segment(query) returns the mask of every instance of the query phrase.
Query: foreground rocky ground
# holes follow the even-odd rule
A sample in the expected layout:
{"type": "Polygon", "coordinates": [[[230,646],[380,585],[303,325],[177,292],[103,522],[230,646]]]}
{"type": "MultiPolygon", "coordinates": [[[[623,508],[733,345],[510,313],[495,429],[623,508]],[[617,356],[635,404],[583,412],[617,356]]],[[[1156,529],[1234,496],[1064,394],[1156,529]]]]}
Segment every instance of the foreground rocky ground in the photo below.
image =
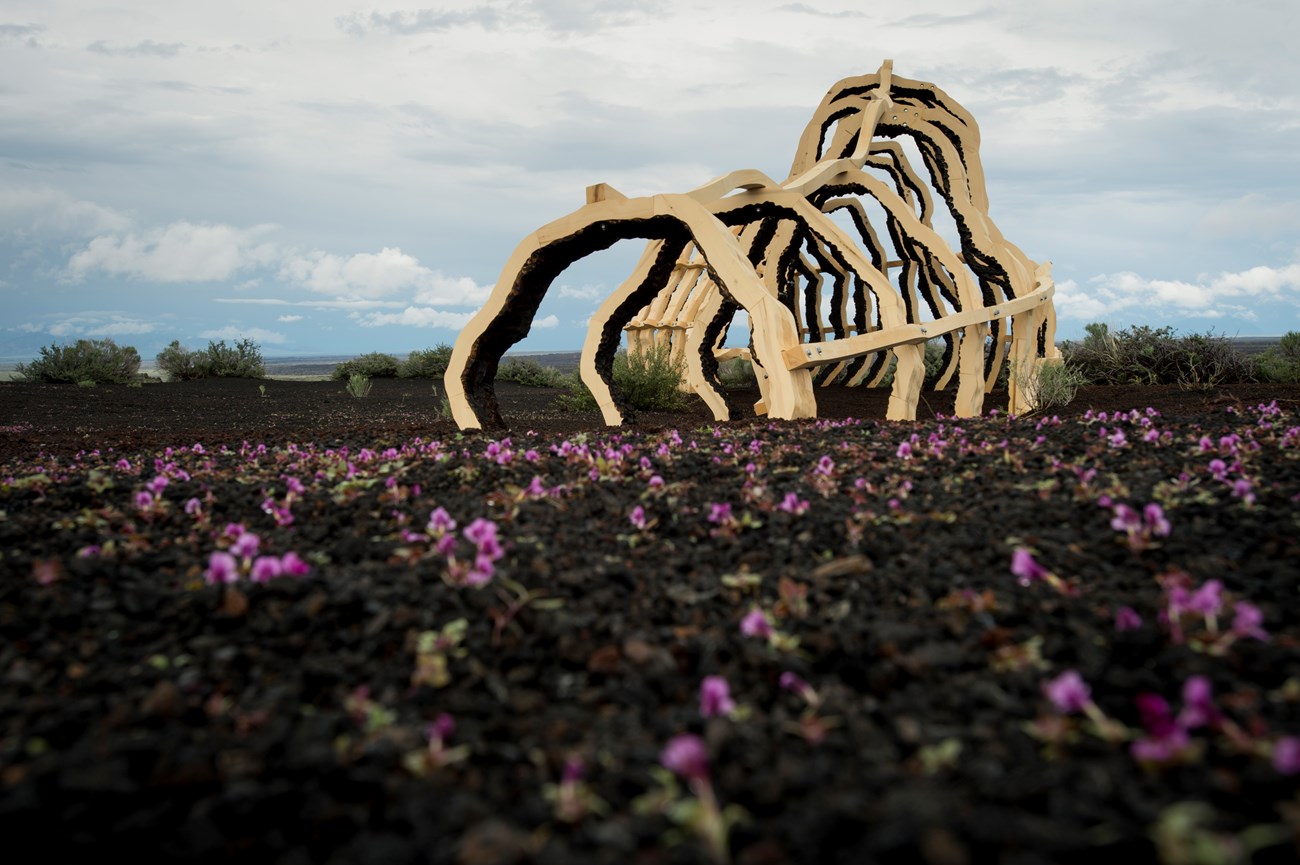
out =
{"type": "Polygon", "coordinates": [[[430,383],[377,381],[370,398],[354,400],[333,382],[213,382],[125,388],[0,384],[0,823],[9,844],[69,862],[122,854],[138,861],[431,862],[690,862],[728,855],[737,862],[1085,862],[1107,855],[1177,863],[1180,845],[1201,845],[1228,861],[1295,861],[1300,835],[1300,595],[1300,424],[1297,388],[1089,389],[1056,417],[946,419],[944,396],[930,393],[917,423],[884,423],[884,394],[823,390],[821,422],[711,421],[700,409],[644,416],[638,429],[604,430],[596,417],[556,413],[551,392],[501,387],[508,440],[461,433],[438,419],[430,383]]]}

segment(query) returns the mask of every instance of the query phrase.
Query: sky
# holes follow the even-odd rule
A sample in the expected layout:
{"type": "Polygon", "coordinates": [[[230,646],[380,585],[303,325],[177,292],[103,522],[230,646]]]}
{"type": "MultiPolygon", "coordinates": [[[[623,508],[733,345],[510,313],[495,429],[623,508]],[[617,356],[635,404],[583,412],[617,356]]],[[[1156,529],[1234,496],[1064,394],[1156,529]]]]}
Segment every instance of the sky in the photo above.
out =
{"type": "MultiPolygon", "coordinates": [[[[0,360],[27,359],[44,345],[110,337],[150,358],[173,339],[197,349],[214,340],[254,339],[267,356],[402,353],[450,341],[488,295],[515,246],[533,230],[582,206],[585,186],[605,181],[629,196],[685,191],[733,169],[756,168],[784,180],[800,134],[823,94],[841,78],[872,73],[889,57],[898,76],[936,83],[977,117],[993,220],[1030,258],[1053,262],[1060,338],[1078,337],[1089,322],[1246,337],[1300,330],[1300,51],[1300,3],[1295,0],[1011,0],[989,5],[946,0],[870,3],[847,0],[470,0],[429,5],[341,0],[130,0],[0,0],[0,360]]],[[[629,240],[570,269],[557,279],[519,351],[579,349],[589,315],[631,270],[641,246],[629,240]]]]}

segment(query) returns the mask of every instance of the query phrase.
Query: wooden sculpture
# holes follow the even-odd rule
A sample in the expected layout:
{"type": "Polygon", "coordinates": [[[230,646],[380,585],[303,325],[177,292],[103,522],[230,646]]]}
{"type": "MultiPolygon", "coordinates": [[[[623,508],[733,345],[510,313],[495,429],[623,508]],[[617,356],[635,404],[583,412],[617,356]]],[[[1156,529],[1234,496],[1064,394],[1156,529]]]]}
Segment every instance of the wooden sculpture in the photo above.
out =
{"type": "Polygon", "coordinates": [[[613,358],[626,333],[630,353],[663,343],[686,362],[686,387],[700,396],[720,421],[734,413],[717,378],[718,360],[742,354],[752,360],[762,396],[754,411],[784,420],[816,416],[815,383],[880,384],[888,375],[887,356],[895,358],[887,418],[914,419],[923,379],[926,341],[942,338],[946,350],[935,388],[957,379],[956,415],[977,416],[1004,363],[1010,363],[1010,412],[1032,409],[1028,382],[1042,362],[1057,359],[1050,264],[1033,262],[1003,237],[990,218],[974,118],[935,85],[894,77],[890,60],[876,74],[843,80],[830,90],[804,131],[788,178],[779,184],[757,170],[734,171],[687,193],[628,198],[604,183],[587,188],[587,205],[527,236],[510,257],[490,298],[459,335],[445,379],[453,416],[460,428],[502,428],[493,383],[502,355],[526,335],[550,283],[574,261],[631,237],[649,241],[632,275],[605,300],[590,320],[579,370],[609,426],[622,424],[626,412],[612,383],[613,358]],[[750,348],[721,349],[727,329],[741,308],[749,315],[750,348]],[[944,203],[959,236],[959,253],[934,228],[934,190],[944,203]],[[929,179],[928,185],[908,159],[900,139],[911,138],[929,179]],[[884,212],[884,237],[870,221],[866,201],[884,212]]]}

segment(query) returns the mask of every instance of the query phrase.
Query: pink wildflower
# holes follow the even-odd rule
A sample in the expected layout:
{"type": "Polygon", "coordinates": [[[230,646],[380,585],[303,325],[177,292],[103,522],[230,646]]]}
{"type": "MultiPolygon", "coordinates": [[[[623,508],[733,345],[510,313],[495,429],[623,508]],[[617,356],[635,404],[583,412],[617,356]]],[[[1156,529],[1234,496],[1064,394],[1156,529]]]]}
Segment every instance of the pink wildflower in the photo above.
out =
{"type": "Polygon", "coordinates": [[[428,530],[435,533],[440,534],[446,533],[452,531],[456,528],[457,524],[455,520],[451,518],[447,511],[441,507],[437,507],[431,512],[428,523],[428,530]]]}
{"type": "Polygon", "coordinates": [[[793,492],[788,492],[778,508],[783,511],[795,515],[800,515],[806,512],[809,507],[808,501],[800,499],[798,495],[793,492]]]}
{"type": "Polygon", "coordinates": [[[208,567],[205,572],[206,581],[210,584],[227,584],[236,582],[240,578],[236,558],[225,551],[216,551],[211,554],[208,567]]]}
{"type": "Polygon", "coordinates": [[[253,563],[249,577],[251,581],[261,583],[269,582],[273,578],[281,576],[284,570],[282,562],[279,558],[272,556],[258,556],[253,563]]]}
{"type": "Polygon", "coordinates": [[[1183,708],[1178,717],[1177,722],[1184,729],[1192,729],[1202,726],[1215,726],[1223,717],[1213,702],[1212,686],[1208,678],[1201,676],[1192,676],[1185,681],[1183,689],[1183,708]]]}
{"type": "Polygon", "coordinates": [[[742,634],[746,636],[765,639],[770,637],[773,631],[767,616],[761,609],[754,608],[741,620],[740,629],[742,634]]]}
{"type": "Polygon", "coordinates": [[[1118,631],[1125,631],[1134,630],[1140,627],[1143,623],[1141,616],[1131,607],[1127,606],[1123,606],[1116,611],[1115,618],[1115,629],[1118,631]]]}
{"type": "Polygon", "coordinates": [[[732,518],[731,504],[727,503],[712,503],[710,509],[708,521],[717,524],[724,524],[730,522],[732,518]]]}
{"type": "Polygon", "coordinates": [[[280,559],[280,564],[283,574],[290,576],[304,576],[310,572],[311,568],[305,561],[300,558],[296,552],[291,551],[284,554],[280,559]]]}
{"type": "Polygon", "coordinates": [[[1019,584],[1024,587],[1030,586],[1033,582],[1046,579],[1050,575],[1050,571],[1035,560],[1032,553],[1028,549],[1018,546],[1013,552],[1010,570],[1018,579],[1019,584]]]}
{"type": "Polygon", "coordinates": [[[260,545],[260,539],[256,534],[249,532],[242,532],[235,540],[229,549],[232,555],[242,558],[250,558],[256,555],[260,545]]]}
{"type": "Polygon", "coordinates": [[[1268,633],[1262,628],[1263,618],[1262,612],[1253,604],[1245,601],[1237,601],[1234,605],[1234,619],[1230,631],[1237,637],[1251,637],[1263,641],[1268,640],[1268,633]]]}
{"type": "Polygon", "coordinates": [[[680,734],[670,739],[661,753],[660,762],[664,767],[688,780],[695,781],[707,781],[709,774],[709,767],[707,747],[701,738],[692,734],[680,734]]]}
{"type": "Polygon", "coordinates": [[[1288,775],[1300,774],[1300,737],[1285,736],[1278,739],[1273,745],[1273,764],[1275,769],[1279,774],[1288,775]]]}
{"type": "Polygon", "coordinates": [[[1043,684],[1043,692],[1053,704],[1057,710],[1065,714],[1073,714],[1084,710],[1091,702],[1091,693],[1089,687],[1076,670],[1067,670],[1056,678],[1043,684]]]}
{"type": "Polygon", "coordinates": [[[700,710],[701,715],[706,718],[729,715],[737,707],[729,692],[729,684],[723,676],[705,676],[701,683],[699,692],[700,710]]]}
{"type": "Polygon", "coordinates": [[[629,516],[630,523],[637,529],[642,531],[646,530],[647,522],[644,507],[640,505],[634,507],[629,516]]]}

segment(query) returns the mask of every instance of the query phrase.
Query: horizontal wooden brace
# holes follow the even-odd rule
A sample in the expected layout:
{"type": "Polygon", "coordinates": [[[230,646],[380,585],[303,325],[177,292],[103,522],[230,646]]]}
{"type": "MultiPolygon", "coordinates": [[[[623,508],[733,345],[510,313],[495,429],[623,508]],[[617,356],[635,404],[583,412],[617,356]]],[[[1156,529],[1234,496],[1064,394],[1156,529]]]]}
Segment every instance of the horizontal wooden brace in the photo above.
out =
{"type": "Polygon", "coordinates": [[[829,341],[803,344],[783,350],[783,357],[788,369],[795,370],[843,360],[883,350],[898,345],[922,343],[938,336],[976,324],[1014,315],[1048,301],[1054,293],[1054,284],[1049,283],[1029,294],[996,305],[952,314],[936,321],[912,324],[829,341]]]}

